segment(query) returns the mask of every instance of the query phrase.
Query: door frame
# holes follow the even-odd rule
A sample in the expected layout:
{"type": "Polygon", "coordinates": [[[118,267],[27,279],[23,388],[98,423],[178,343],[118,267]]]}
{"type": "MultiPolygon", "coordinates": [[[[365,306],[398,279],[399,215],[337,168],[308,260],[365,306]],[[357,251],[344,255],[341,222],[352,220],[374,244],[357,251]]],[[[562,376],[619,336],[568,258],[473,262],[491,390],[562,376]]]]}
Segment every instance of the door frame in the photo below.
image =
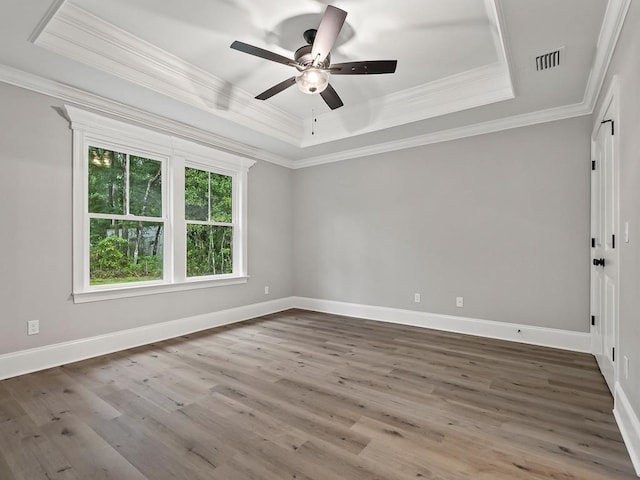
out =
{"type": "MultiPolygon", "coordinates": [[[[593,117],[593,126],[591,134],[591,160],[597,160],[596,146],[597,138],[605,115],[614,121],[614,128],[615,132],[612,137],[613,155],[613,161],[615,218],[616,247],[613,253],[617,267],[615,280],[616,284],[616,289],[613,324],[613,345],[617,348],[619,344],[620,269],[620,247],[624,241],[620,235],[620,120],[620,99],[619,80],[617,74],[612,79],[599,110],[593,117]]],[[[602,343],[603,339],[600,319],[596,319],[596,325],[590,326],[592,352],[596,358],[601,371],[610,368],[603,365],[603,348],[602,343]]],[[[593,258],[593,251],[591,247],[589,256],[590,268],[590,311],[593,316],[595,312],[596,294],[594,284],[593,268],[591,263],[593,258]]],[[[613,368],[612,381],[613,385],[609,385],[613,395],[615,384],[618,384],[620,371],[618,364],[619,352],[616,352],[615,361],[611,362],[613,368]]],[[[591,211],[590,216],[590,228],[592,238],[595,212],[591,211]]],[[[593,180],[591,185],[591,195],[593,195],[593,180]]],[[[591,210],[594,204],[593,198],[591,204],[591,210]]],[[[596,168],[602,168],[598,164],[596,168]]]]}

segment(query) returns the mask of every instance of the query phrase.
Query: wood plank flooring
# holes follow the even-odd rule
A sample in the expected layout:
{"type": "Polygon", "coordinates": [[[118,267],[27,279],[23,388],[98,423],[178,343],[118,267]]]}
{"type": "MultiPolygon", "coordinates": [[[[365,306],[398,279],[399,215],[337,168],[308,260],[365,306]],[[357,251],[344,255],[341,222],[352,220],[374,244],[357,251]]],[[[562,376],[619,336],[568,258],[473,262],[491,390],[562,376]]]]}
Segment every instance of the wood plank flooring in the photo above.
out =
{"type": "Polygon", "coordinates": [[[0,382],[0,480],[76,479],[313,480],[503,479],[636,479],[612,413],[613,401],[591,355],[297,310],[290,311],[0,382]]]}

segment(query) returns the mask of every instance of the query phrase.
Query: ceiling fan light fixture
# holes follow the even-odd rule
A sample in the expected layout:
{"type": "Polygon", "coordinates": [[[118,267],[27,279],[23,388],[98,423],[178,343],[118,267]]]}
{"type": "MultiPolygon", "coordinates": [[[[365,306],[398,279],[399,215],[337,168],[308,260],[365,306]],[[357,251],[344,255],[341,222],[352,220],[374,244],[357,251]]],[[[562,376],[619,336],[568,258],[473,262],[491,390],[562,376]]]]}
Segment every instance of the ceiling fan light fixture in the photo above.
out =
{"type": "Polygon", "coordinates": [[[296,83],[300,91],[306,94],[313,94],[320,93],[326,89],[329,83],[329,78],[330,74],[329,71],[312,67],[309,67],[296,77],[296,83]]]}
{"type": "Polygon", "coordinates": [[[331,51],[335,44],[345,22],[347,12],[328,4],[317,28],[306,30],[303,36],[307,44],[297,49],[294,54],[294,59],[252,45],[237,41],[231,43],[231,48],[245,53],[297,69],[300,74],[288,78],[256,96],[257,100],[266,100],[290,87],[295,83],[301,92],[310,95],[320,93],[323,100],[332,111],[345,105],[335,90],[329,83],[330,74],[339,75],[360,75],[394,73],[396,69],[397,60],[384,60],[351,62],[331,64],[331,51]]]}

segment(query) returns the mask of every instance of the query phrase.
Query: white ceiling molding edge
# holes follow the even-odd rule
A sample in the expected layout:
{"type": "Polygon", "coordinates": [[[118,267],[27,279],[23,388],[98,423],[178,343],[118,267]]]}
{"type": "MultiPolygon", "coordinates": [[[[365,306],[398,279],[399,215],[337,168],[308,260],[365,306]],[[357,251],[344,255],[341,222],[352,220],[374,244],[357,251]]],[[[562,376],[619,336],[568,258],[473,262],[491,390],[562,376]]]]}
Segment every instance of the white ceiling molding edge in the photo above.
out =
{"type": "Polygon", "coordinates": [[[369,102],[351,107],[343,107],[343,118],[337,118],[330,112],[318,115],[314,127],[315,133],[312,137],[310,130],[305,132],[305,137],[302,148],[357,135],[367,133],[489,104],[514,98],[514,94],[510,76],[505,63],[498,62],[422,85],[394,93],[369,102]],[[358,125],[363,118],[367,119],[362,128],[354,131],[353,125],[358,125]],[[371,115],[377,117],[371,122],[371,115]]]}
{"type": "Polygon", "coordinates": [[[358,125],[359,119],[369,117],[370,112],[375,112],[379,120],[358,131],[358,135],[447,114],[515,98],[506,45],[504,41],[500,10],[495,0],[484,0],[487,14],[495,22],[495,47],[499,54],[499,61],[493,64],[487,65],[379,98],[365,104],[351,107],[343,107],[343,122],[336,122],[329,111],[321,115],[314,122],[314,135],[309,128],[305,133],[302,148],[312,146],[353,135],[353,127],[345,130],[344,125],[358,125]],[[324,130],[325,124],[329,129],[324,130]]]}
{"type": "Polygon", "coordinates": [[[589,77],[587,87],[585,91],[584,102],[595,108],[595,103],[602,89],[604,80],[610,63],[631,2],[631,0],[609,0],[609,1],[598,40],[596,56],[593,68],[589,77]]]}
{"type": "Polygon", "coordinates": [[[513,98],[513,89],[496,7],[493,0],[486,0],[488,13],[494,17],[498,37],[496,41],[500,62],[455,75],[342,110],[348,119],[337,123],[331,111],[322,115],[332,130],[321,136],[312,136],[305,128],[305,120],[285,112],[268,103],[256,101],[251,94],[236,88],[229,95],[226,83],[221,79],[163,50],[69,2],[61,4],[53,15],[48,12],[49,21],[32,35],[33,43],[54,52],[188,104],[219,117],[242,125],[298,147],[304,147],[352,136],[353,130],[341,128],[342,124],[357,125],[375,111],[377,119],[355,134],[362,134],[513,98]]]}
{"type": "Polygon", "coordinates": [[[596,56],[582,103],[529,113],[431,133],[397,141],[384,143],[296,161],[240,143],[198,128],[116,102],[82,90],[4,65],[0,65],[0,82],[13,85],[56,98],[130,122],[160,131],[173,134],[217,149],[295,169],[307,167],[441,142],[530,125],[592,114],[599,94],[630,4],[632,0],[610,0],[602,26],[596,56]]]}
{"type": "Polygon", "coordinates": [[[61,6],[32,42],[36,45],[183,102],[220,117],[249,127],[298,147],[303,134],[302,120],[263,102],[258,102],[248,93],[235,88],[230,96],[223,80],[109,23],[71,3],[66,3],[61,6]]]}
{"type": "Polygon", "coordinates": [[[439,131],[395,141],[387,142],[365,147],[342,151],[338,153],[314,157],[295,162],[293,168],[297,169],[304,168],[356,158],[384,153],[475,136],[543,123],[577,117],[592,114],[592,109],[582,103],[560,107],[508,117],[451,129],[439,131]]]}
{"type": "Polygon", "coordinates": [[[68,0],[54,0],[54,1],[49,8],[36,27],[28,39],[29,42],[33,43],[42,30],[44,29],[51,19],[55,16],[58,11],[68,0]]]}
{"type": "Polygon", "coordinates": [[[565,106],[498,119],[467,126],[440,131],[395,141],[318,156],[295,162],[293,168],[298,169],[355,158],[447,141],[488,133],[542,123],[592,114],[603,86],[604,80],[629,8],[631,0],[609,0],[599,36],[597,51],[584,94],[583,103],[565,106]]]}
{"type": "Polygon", "coordinates": [[[9,84],[68,102],[80,107],[86,108],[112,117],[116,119],[189,140],[194,141],[221,151],[231,153],[253,159],[265,161],[291,169],[294,163],[290,160],[282,157],[215,134],[192,126],[157,115],[57,82],[4,65],[0,65],[0,82],[9,84]]]}

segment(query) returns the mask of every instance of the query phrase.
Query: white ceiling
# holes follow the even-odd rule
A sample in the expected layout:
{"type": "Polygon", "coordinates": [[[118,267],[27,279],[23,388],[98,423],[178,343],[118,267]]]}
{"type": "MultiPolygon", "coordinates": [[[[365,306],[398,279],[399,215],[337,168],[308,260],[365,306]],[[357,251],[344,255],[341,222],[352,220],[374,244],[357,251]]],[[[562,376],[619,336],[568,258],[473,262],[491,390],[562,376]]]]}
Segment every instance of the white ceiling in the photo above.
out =
{"type": "Polygon", "coordinates": [[[294,86],[264,102],[252,97],[296,73],[292,68],[229,49],[235,39],[288,56],[304,43],[303,30],[317,27],[328,0],[180,0],[4,0],[0,5],[0,81],[21,85],[161,129],[179,121],[184,135],[247,155],[291,166],[304,166],[499,129],[590,113],[630,0],[401,0],[335,0],[330,3],[348,12],[347,21],[332,53],[332,62],[398,59],[397,71],[394,75],[333,76],[331,81],[346,106],[331,112],[318,95],[303,95],[294,86]],[[537,73],[534,57],[563,47],[559,68],[537,73]]]}

